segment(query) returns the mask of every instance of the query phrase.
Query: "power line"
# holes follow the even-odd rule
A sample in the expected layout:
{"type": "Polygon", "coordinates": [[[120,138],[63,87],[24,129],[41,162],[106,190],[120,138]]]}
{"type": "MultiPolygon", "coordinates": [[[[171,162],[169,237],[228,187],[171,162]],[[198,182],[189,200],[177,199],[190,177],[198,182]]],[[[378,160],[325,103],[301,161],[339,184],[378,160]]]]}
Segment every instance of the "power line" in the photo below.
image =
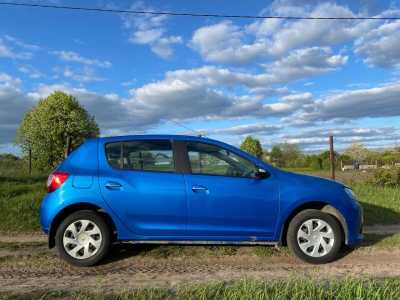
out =
{"type": "Polygon", "coordinates": [[[0,5],[9,6],[24,7],[43,8],[58,9],[69,10],[86,11],[108,13],[142,14],[145,15],[162,15],[190,17],[202,17],[225,18],[255,19],[276,19],[299,20],[400,20],[400,16],[396,17],[317,17],[319,16],[314,17],[308,16],[309,17],[293,16],[271,16],[243,15],[212,14],[193,13],[191,12],[186,13],[163,11],[150,11],[134,10],[112,9],[104,8],[86,7],[70,6],[60,5],[40,4],[17,2],[0,2],[0,5]]]}

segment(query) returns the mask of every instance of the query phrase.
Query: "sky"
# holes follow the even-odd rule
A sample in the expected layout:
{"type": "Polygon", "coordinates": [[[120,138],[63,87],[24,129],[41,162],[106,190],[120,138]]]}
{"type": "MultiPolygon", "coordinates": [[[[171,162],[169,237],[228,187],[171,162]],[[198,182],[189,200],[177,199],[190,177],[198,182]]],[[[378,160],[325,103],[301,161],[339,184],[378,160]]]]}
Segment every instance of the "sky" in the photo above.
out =
{"type": "MultiPolygon", "coordinates": [[[[20,152],[14,143],[16,131],[25,113],[42,98],[57,90],[65,91],[75,96],[99,124],[102,136],[133,134],[201,134],[238,146],[247,134],[259,138],[265,148],[270,149],[272,145],[285,142],[298,144],[305,151],[328,150],[327,135],[334,134],[336,149],[344,149],[352,143],[361,143],[372,148],[398,147],[400,140],[400,20],[330,20],[226,19],[104,13],[0,6],[0,152],[20,152]]],[[[400,1],[319,1],[315,0],[237,1],[79,1],[46,0],[25,2],[50,4],[138,10],[253,15],[349,17],[368,16],[400,16],[400,1]]]]}

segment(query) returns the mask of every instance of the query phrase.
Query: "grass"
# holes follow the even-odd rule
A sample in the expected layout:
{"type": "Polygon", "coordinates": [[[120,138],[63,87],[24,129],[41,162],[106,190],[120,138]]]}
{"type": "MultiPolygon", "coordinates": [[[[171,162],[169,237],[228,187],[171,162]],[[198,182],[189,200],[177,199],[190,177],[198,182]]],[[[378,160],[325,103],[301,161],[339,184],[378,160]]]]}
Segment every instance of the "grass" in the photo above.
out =
{"type": "Polygon", "coordinates": [[[358,280],[352,279],[331,281],[333,282],[322,281],[318,282],[305,279],[295,279],[284,281],[260,281],[247,279],[229,283],[225,282],[219,282],[196,285],[182,286],[175,289],[169,288],[152,288],[131,290],[113,293],[100,290],[91,293],[83,291],[68,293],[59,291],[35,292],[30,294],[16,295],[0,294],[0,299],[4,300],[15,299],[37,299],[48,300],[52,299],[59,300],[71,299],[78,300],[107,300],[116,299],[120,300],[135,299],[150,299],[154,300],[161,299],[182,299],[186,300],[195,299],[244,299],[252,299],[301,300],[305,299],[326,300],[335,299],[358,300],[365,299],[374,300],[383,299],[388,300],[400,298],[400,279],[372,280],[358,280]]]}
{"type": "Polygon", "coordinates": [[[400,189],[393,187],[379,187],[371,185],[358,183],[353,185],[352,187],[360,200],[364,210],[365,222],[367,225],[376,224],[400,224],[400,189]]]}
{"type": "Polygon", "coordinates": [[[365,237],[363,244],[365,246],[373,246],[376,250],[376,248],[381,249],[388,249],[386,250],[395,249],[399,249],[400,247],[400,234],[389,235],[371,234],[366,234],[365,237]]]}
{"type": "Polygon", "coordinates": [[[39,206],[42,199],[45,194],[45,176],[34,176],[30,177],[26,176],[0,176],[0,232],[6,232],[10,231],[15,232],[20,232],[35,231],[39,230],[38,213],[39,206]]]}

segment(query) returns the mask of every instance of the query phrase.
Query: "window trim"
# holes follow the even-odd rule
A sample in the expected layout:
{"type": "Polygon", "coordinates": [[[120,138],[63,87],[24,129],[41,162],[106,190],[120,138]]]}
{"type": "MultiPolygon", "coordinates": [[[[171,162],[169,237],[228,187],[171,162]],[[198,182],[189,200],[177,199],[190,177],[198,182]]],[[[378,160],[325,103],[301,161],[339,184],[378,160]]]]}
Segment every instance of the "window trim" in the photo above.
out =
{"type": "Polygon", "coordinates": [[[149,140],[145,139],[141,140],[142,139],[134,139],[130,140],[124,140],[112,141],[104,143],[104,149],[105,159],[107,164],[111,169],[119,171],[141,172],[158,173],[167,173],[165,174],[172,173],[181,173],[179,172],[178,172],[177,163],[175,157],[174,141],[170,139],[158,139],[160,140],[154,139],[149,140]],[[171,149],[173,156],[172,158],[174,163],[174,166],[172,171],[165,171],[157,170],[159,171],[151,170],[141,170],[137,169],[123,168],[123,148],[124,143],[128,143],[129,142],[169,142],[171,146],[171,149]],[[116,144],[119,143],[121,144],[121,149],[120,158],[122,165],[118,168],[115,167],[111,165],[107,157],[107,145],[112,144],[116,144]]]}
{"type": "Polygon", "coordinates": [[[189,152],[187,146],[188,143],[191,143],[204,144],[216,147],[227,151],[234,154],[247,161],[254,165],[255,169],[259,168],[259,166],[252,161],[224,147],[203,141],[186,141],[184,142],[185,146],[185,150],[186,160],[188,170],[187,174],[199,176],[213,176],[230,178],[243,179],[257,179],[256,177],[248,176],[239,176],[221,175],[217,174],[199,173],[194,173],[192,170],[189,156],[189,152]]]}

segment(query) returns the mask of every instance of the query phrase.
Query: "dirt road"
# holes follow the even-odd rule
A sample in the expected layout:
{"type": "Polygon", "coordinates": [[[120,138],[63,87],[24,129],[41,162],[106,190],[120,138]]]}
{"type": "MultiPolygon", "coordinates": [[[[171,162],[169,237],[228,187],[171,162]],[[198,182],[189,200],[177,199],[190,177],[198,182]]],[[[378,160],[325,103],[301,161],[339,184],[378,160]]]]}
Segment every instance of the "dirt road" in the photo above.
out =
{"type": "Polygon", "coordinates": [[[315,266],[301,263],[287,253],[287,249],[279,250],[264,251],[262,247],[222,247],[217,248],[188,246],[184,247],[164,246],[160,248],[156,246],[122,245],[113,248],[112,258],[107,261],[102,265],[90,268],[78,268],[72,267],[59,260],[55,252],[47,249],[44,237],[34,236],[0,237],[0,292],[28,292],[42,290],[98,290],[105,289],[109,291],[145,287],[169,287],[186,283],[195,283],[222,280],[232,280],[241,278],[278,279],[297,277],[305,277],[319,279],[349,277],[372,277],[376,278],[400,276],[400,248],[383,249],[372,246],[363,247],[350,253],[333,263],[320,266],[315,266]],[[23,243],[14,243],[23,239],[23,243]]]}

